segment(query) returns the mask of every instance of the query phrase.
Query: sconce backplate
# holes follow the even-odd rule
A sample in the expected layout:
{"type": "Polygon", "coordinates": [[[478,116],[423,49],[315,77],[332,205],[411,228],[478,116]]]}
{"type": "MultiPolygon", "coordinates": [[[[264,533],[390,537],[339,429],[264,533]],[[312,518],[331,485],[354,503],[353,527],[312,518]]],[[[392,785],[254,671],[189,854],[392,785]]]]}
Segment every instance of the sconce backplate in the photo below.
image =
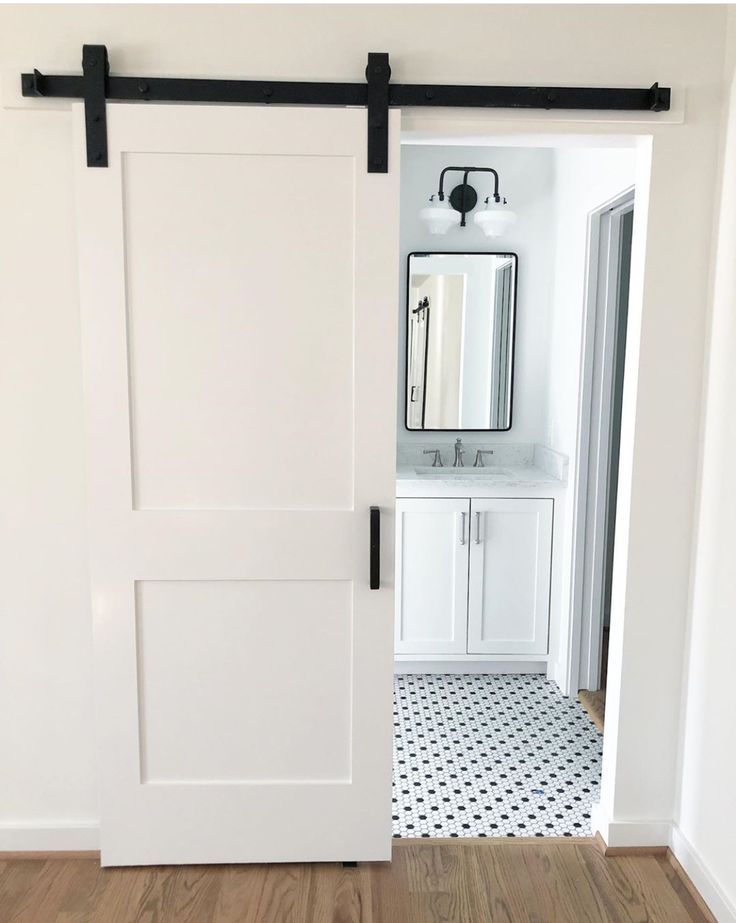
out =
{"type": "Polygon", "coordinates": [[[476,191],[470,184],[461,183],[454,188],[449,196],[449,202],[452,208],[459,212],[471,212],[476,205],[478,198],[476,191]],[[465,201],[463,204],[463,190],[465,190],[465,201]]]}

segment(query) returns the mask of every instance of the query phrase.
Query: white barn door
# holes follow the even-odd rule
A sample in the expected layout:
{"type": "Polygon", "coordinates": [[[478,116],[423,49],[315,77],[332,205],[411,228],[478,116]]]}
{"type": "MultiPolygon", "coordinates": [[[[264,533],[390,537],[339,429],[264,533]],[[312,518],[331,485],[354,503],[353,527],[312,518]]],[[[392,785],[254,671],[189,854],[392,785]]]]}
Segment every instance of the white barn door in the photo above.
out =
{"type": "Polygon", "coordinates": [[[76,106],[76,165],[92,578],[101,782],[102,864],[371,860],[390,858],[394,505],[399,113],[392,113],[389,175],[366,173],[366,110],[119,105],[108,106],[110,168],[86,168],[83,109],[76,106]],[[382,509],[382,588],[369,590],[369,507],[382,509]]]}

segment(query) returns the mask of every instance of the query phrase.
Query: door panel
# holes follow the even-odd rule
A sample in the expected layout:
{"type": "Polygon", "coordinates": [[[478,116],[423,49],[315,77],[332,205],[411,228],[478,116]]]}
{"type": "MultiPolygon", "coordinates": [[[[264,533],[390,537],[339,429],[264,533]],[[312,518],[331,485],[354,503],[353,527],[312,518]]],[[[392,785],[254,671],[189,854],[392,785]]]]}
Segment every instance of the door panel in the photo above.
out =
{"type": "Polygon", "coordinates": [[[468,523],[469,501],[464,499],[400,499],[396,503],[397,526],[396,555],[397,559],[396,614],[395,651],[402,654],[466,653],[466,641],[468,573],[468,523]]]}
{"type": "Polygon", "coordinates": [[[471,505],[470,576],[468,630],[468,652],[498,654],[547,654],[552,540],[552,519],[553,501],[549,499],[511,499],[473,500],[471,505]]]}
{"type": "Polygon", "coordinates": [[[391,586],[369,591],[369,506],[378,505],[383,513],[382,574],[393,573],[391,526],[395,481],[395,317],[398,251],[398,113],[392,113],[389,175],[365,173],[366,117],[364,110],[112,105],[108,108],[109,169],[85,168],[83,108],[75,106],[78,228],[101,786],[102,864],[388,859],[391,845],[391,586]]]}

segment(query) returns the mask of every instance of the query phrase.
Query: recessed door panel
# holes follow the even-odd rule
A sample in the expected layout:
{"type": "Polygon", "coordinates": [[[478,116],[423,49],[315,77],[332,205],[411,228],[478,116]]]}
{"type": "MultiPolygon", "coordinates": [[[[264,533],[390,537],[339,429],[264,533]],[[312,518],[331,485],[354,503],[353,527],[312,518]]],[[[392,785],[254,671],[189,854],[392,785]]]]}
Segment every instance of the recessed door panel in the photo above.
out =
{"type": "Polygon", "coordinates": [[[131,407],[134,506],[140,509],[304,509],[319,508],[348,509],[352,507],[353,392],[354,162],[350,156],[283,156],[238,153],[124,153],[122,167],[131,407]],[[327,188],[331,194],[315,200],[315,190],[327,188]],[[310,302],[310,293],[320,292],[319,306],[310,302]]]}
{"type": "Polygon", "coordinates": [[[351,774],[352,585],[347,581],[143,581],[136,586],[137,647],[141,770],[142,783],[197,783],[350,782],[351,774]]]}

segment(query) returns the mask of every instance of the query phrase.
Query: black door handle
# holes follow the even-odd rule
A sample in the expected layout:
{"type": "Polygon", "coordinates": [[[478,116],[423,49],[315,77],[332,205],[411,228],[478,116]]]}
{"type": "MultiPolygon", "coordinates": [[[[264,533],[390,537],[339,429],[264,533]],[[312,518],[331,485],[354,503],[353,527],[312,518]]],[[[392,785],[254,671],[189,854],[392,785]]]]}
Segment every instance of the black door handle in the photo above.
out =
{"type": "Polygon", "coordinates": [[[373,505],[370,509],[370,590],[376,590],[380,588],[380,508],[373,505]]]}

